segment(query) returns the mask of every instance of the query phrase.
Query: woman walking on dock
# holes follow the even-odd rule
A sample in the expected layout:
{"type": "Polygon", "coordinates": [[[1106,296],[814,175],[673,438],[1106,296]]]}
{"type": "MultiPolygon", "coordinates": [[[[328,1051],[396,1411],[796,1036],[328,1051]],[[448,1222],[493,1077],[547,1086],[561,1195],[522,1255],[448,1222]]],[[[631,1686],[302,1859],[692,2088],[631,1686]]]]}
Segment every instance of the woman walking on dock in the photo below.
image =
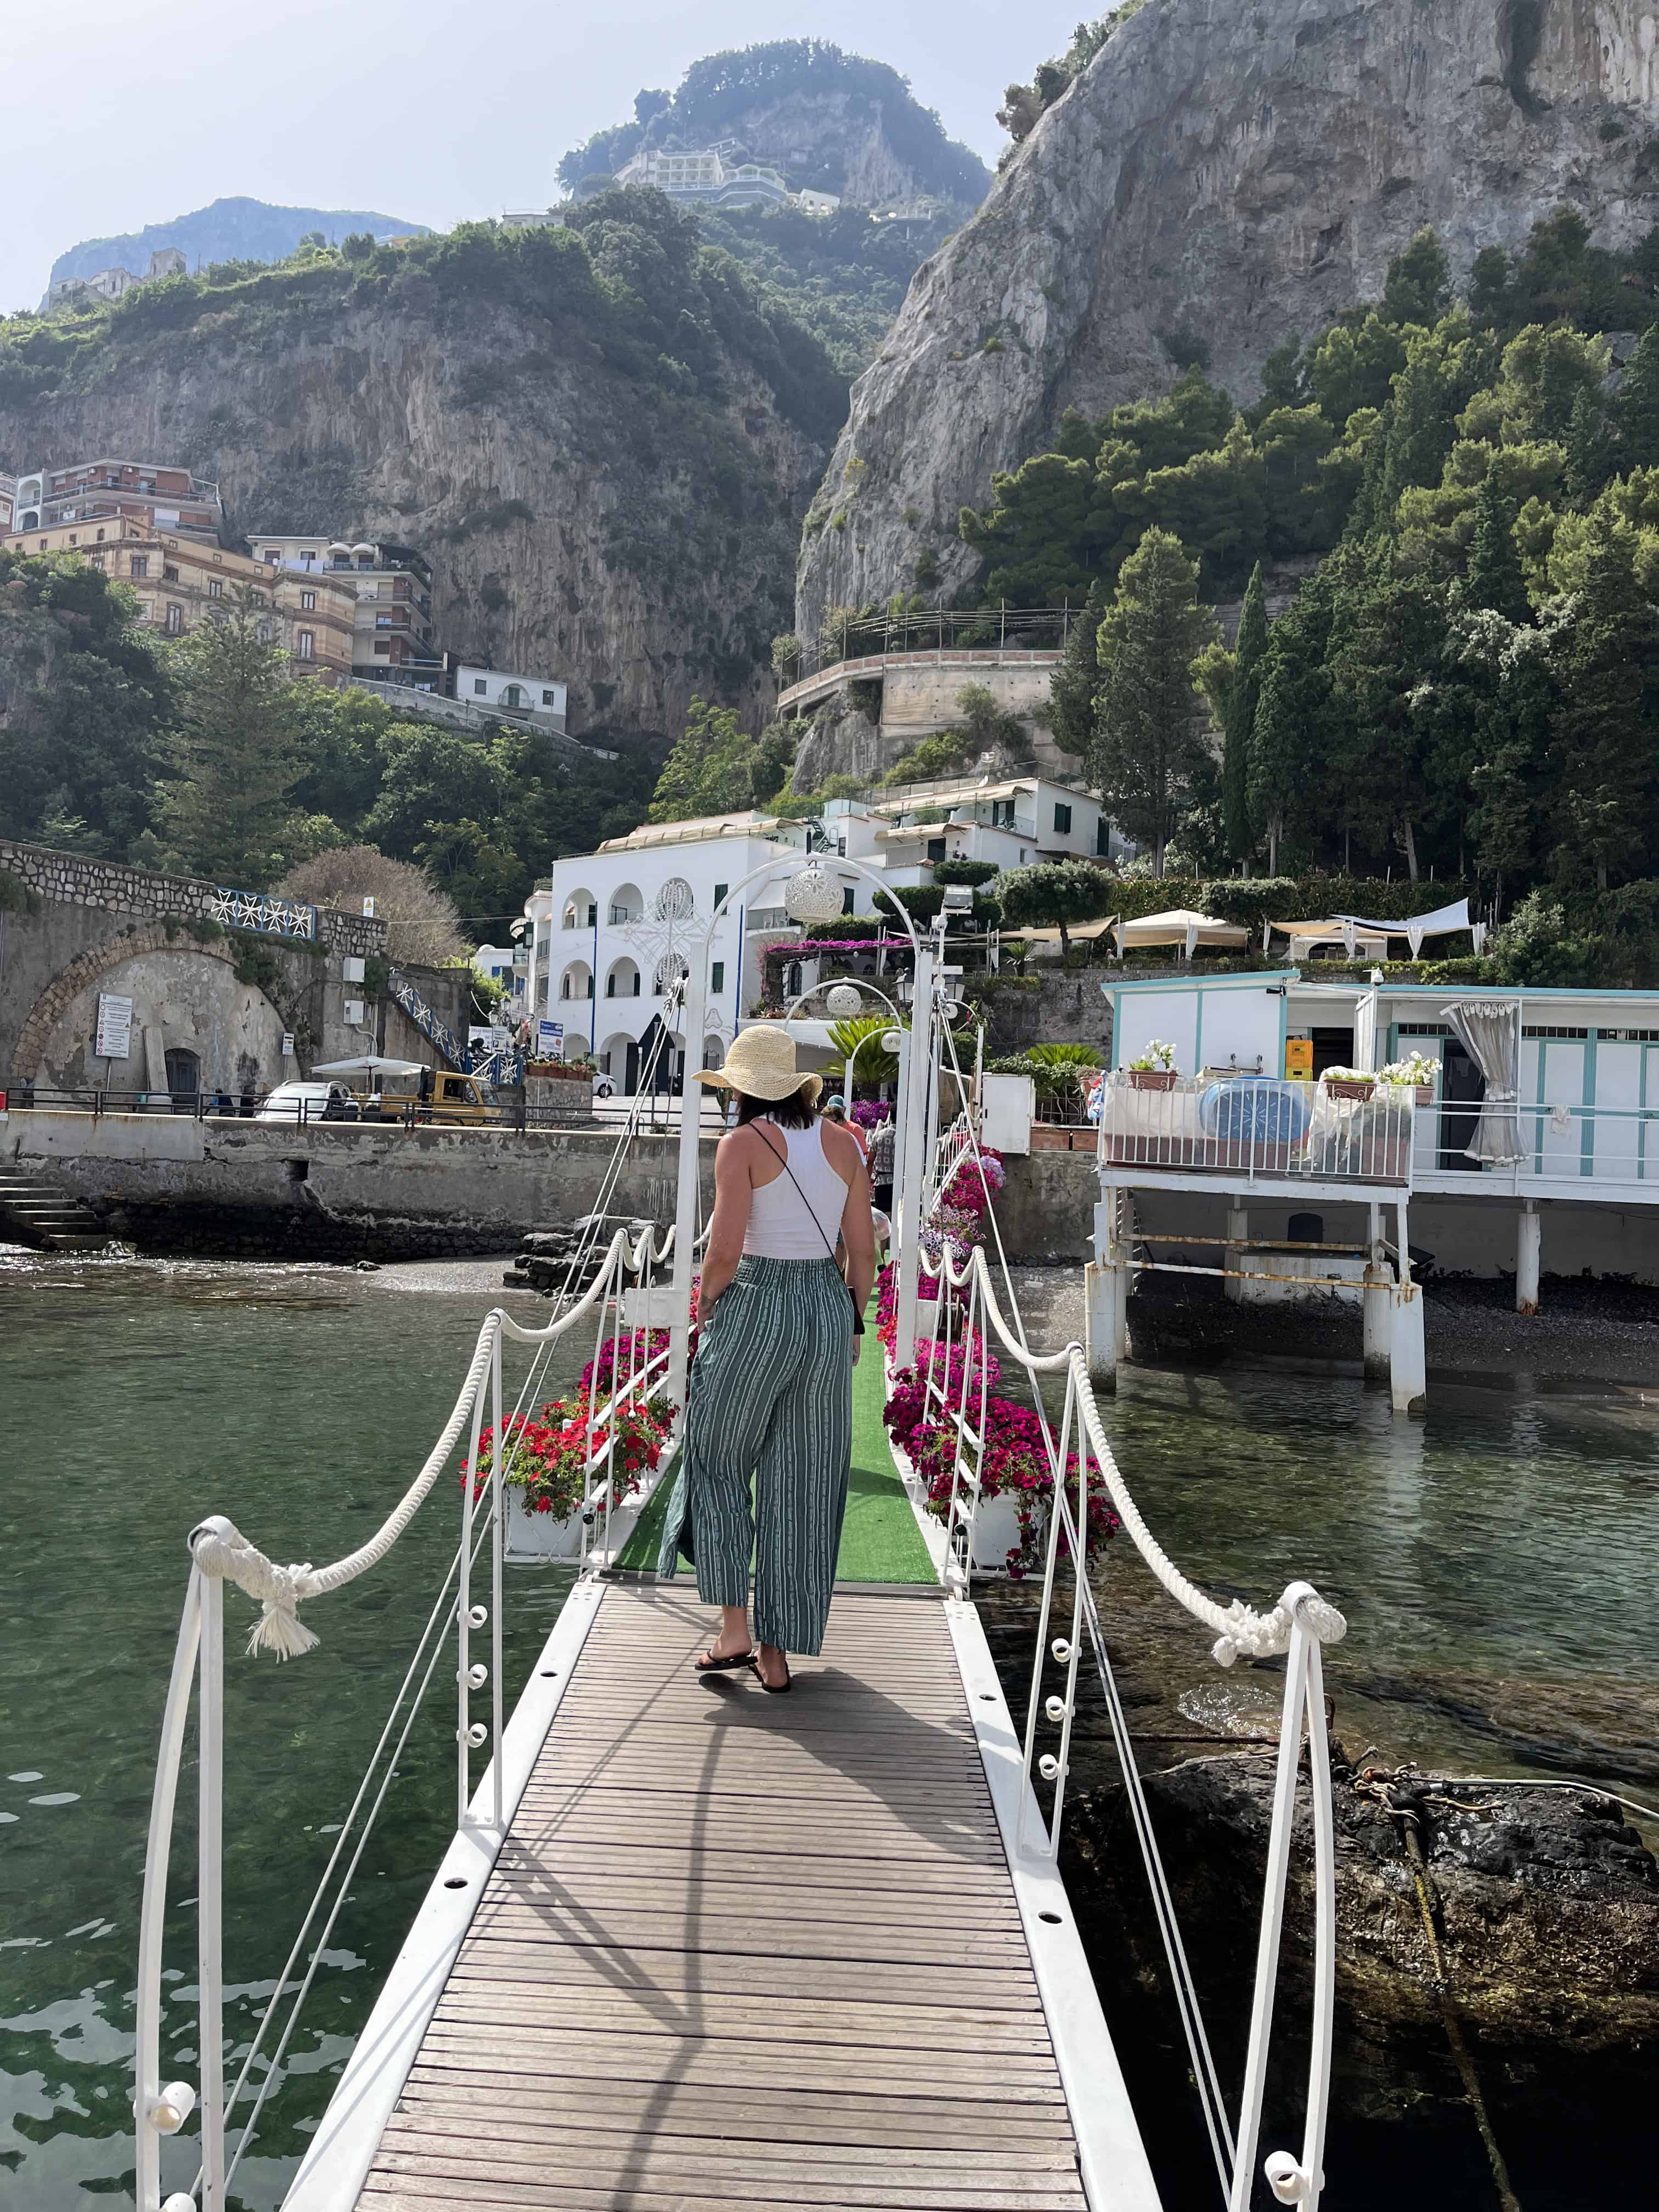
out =
{"type": "Polygon", "coordinates": [[[723,1609],[720,1632],[696,1665],[704,1673],[750,1667],[763,1687],[776,1693],[791,1686],[786,1652],[816,1655],[823,1643],[844,1516],[850,1459],[851,1369],[875,1271],[870,1189],[860,1149],[847,1130],[825,1124],[816,1111],[820,1080],[797,1069],[794,1042],[781,1026],[750,1028],[737,1037],[722,1067],[701,1078],[736,1094],[738,1125],[720,1141],[716,1163],[716,1200],[700,1284],[698,1349],[688,1387],[684,1450],[665,1522],[658,1571],[672,1577],[682,1555],[696,1564],[700,1595],[723,1609]],[[754,1560],[754,1642],[748,1628],[750,1558],[754,1560]],[[846,1248],[845,1279],[835,1257],[838,1240],[846,1248]]]}

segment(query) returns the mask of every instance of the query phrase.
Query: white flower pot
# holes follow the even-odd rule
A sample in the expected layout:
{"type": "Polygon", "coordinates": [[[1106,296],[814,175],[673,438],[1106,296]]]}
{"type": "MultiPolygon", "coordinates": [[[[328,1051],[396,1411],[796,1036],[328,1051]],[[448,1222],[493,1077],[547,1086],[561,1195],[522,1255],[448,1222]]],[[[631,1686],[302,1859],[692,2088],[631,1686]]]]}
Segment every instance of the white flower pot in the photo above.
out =
{"type": "Polygon", "coordinates": [[[522,1559],[577,1559],[582,1548],[583,1528],[579,1510],[562,1518],[550,1514],[532,1513],[526,1510],[520,1486],[506,1485],[507,1506],[506,1550],[508,1556],[522,1559]]]}
{"type": "Polygon", "coordinates": [[[975,1572],[1006,1572],[1008,1553],[1020,1543],[1019,1519],[1015,1498],[1011,1492],[982,1498],[975,1516],[973,1534],[973,1563],[975,1572]]]}

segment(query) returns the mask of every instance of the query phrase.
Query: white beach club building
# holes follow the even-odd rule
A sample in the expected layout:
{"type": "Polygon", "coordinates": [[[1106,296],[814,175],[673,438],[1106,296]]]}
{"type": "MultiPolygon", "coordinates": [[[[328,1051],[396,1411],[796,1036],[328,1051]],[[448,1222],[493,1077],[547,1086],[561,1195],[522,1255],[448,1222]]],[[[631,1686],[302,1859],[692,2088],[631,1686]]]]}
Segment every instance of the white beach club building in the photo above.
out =
{"type": "MultiPolygon", "coordinates": [[[[749,812],[641,828],[589,854],[562,859],[526,902],[530,1018],[562,1024],[566,1052],[584,1046],[625,1094],[637,1088],[643,1050],[659,1032],[671,986],[686,972],[687,951],[728,890],[771,858],[780,862],[776,886],[763,880],[719,924],[713,945],[704,1035],[694,1066],[718,1066],[740,1019],[759,1000],[762,955],[769,943],[798,934],[783,906],[783,886],[791,866],[799,867],[807,836],[805,823],[779,824],[763,815],[749,812]]],[[[672,1076],[684,1078],[688,1041],[672,1030],[672,1076]]]]}

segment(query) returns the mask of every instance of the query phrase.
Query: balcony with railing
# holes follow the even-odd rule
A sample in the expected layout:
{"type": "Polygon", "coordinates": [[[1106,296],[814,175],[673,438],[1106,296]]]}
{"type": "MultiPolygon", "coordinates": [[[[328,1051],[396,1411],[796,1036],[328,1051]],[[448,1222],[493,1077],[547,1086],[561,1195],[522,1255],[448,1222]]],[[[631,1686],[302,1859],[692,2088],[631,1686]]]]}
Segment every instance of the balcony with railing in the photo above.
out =
{"type": "Polygon", "coordinates": [[[1103,1178],[1119,1183],[1190,1189],[1230,1187],[1283,1188],[1294,1195],[1316,1186],[1359,1186],[1407,1191],[1413,1181],[1414,1092],[1405,1086],[1304,1081],[1224,1073],[1186,1078],[1156,1071],[1119,1071],[1107,1077],[1101,1089],[1098,1156],[1103,1178]]]}
{"type": "Polygon", "coordinates": [[[1547,1197],[1659,1205],[1659,1093],[1651,1103],[1620,1106],[1571,1102],[1460,1102],[1439,1098],[1417,1113],[1413,1141],[1412,1181],[1418,1191],[1456,1198],[1547,1197]]]}

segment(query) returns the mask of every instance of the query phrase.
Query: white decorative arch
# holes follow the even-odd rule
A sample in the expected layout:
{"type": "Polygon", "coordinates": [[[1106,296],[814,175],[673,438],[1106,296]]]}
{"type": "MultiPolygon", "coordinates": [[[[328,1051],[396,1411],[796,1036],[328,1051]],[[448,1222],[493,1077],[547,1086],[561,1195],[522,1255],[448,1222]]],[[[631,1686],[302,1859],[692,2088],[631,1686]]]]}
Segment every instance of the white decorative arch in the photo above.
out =
{"type": "Polygon", "coordinates": [[[561,927],[567,930],[592,927],[597,916],[598,902],[593,893],[586,889],[578,889],[569,894],[563,907],[561,927]]]}
{"type": "Polygon", "coordinates": [[[653,982],[653,996],[659,998],[664,997],[674,984],[684,981],[690,975],[689,963],[681,953],[672,951],[664,954],[656,964],[653,982]]]}

